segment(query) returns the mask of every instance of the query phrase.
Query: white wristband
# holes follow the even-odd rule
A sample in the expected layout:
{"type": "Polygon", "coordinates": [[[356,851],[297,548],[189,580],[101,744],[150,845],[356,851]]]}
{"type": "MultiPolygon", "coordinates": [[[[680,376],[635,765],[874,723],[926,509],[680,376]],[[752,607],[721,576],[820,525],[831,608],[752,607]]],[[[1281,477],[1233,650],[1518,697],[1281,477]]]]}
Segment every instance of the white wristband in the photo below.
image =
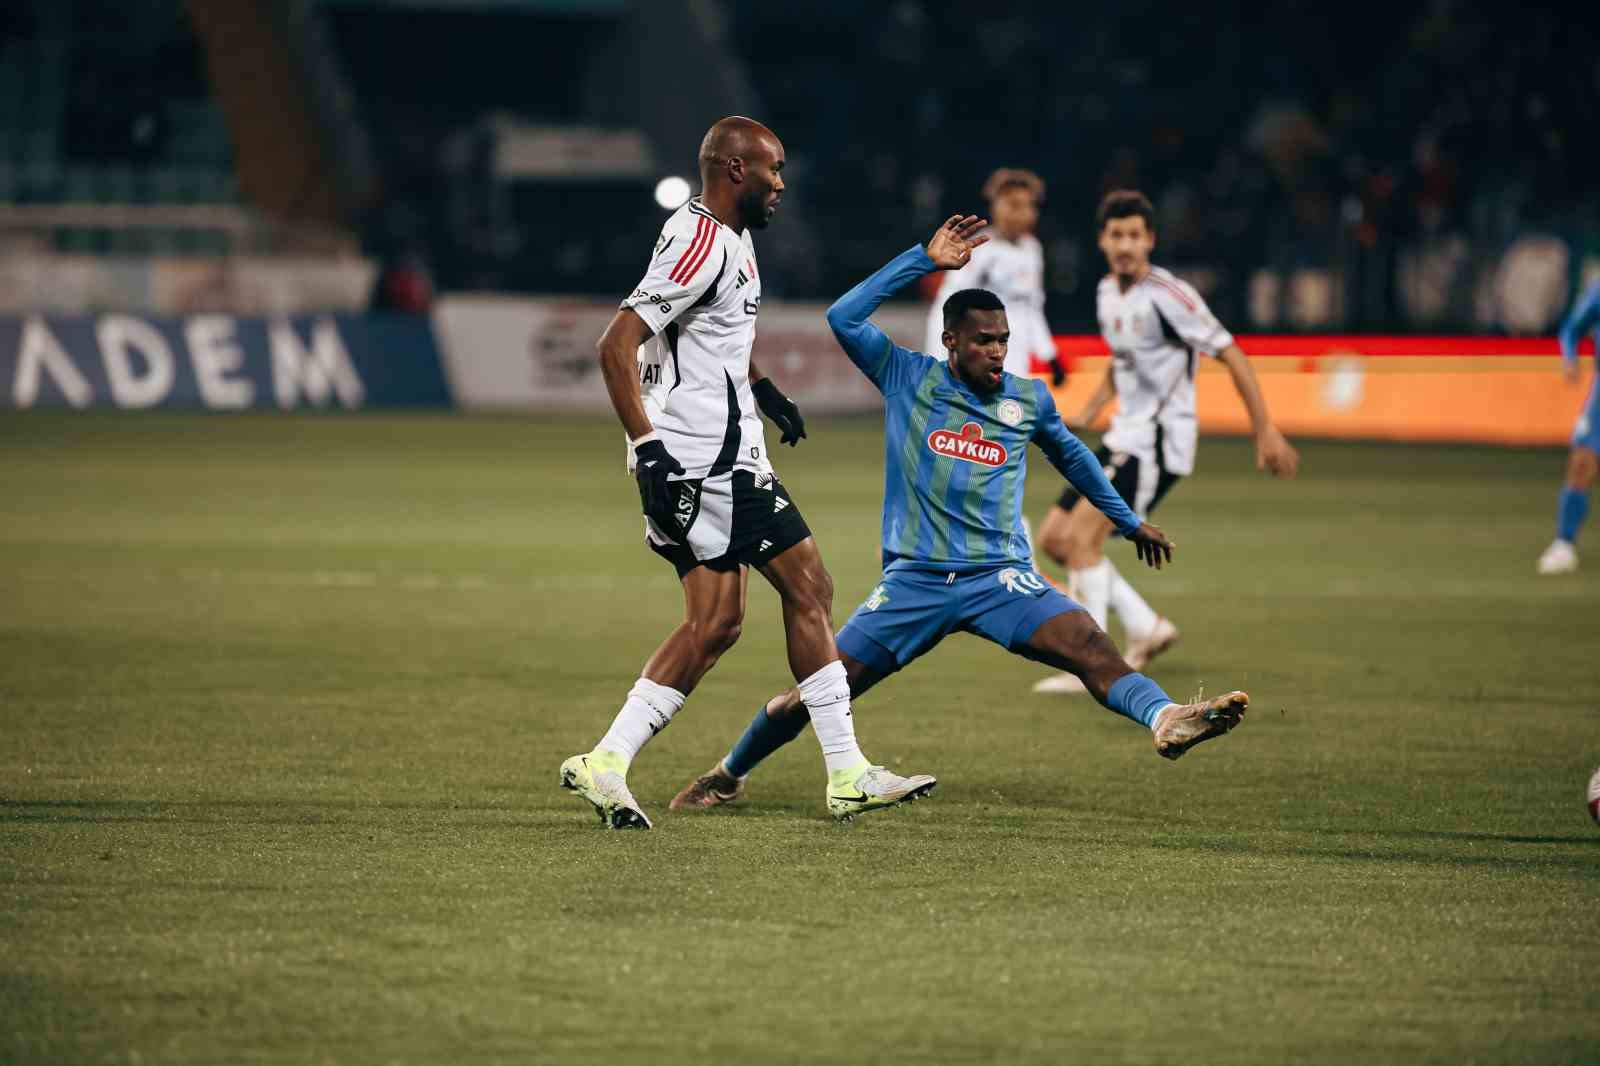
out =
{"type": "Polygon", "coordinates": [[[636,439],[630,439],[630,446],[636,449],[643,444],[658,439],[657,433],[653,429],[636,439]]]}

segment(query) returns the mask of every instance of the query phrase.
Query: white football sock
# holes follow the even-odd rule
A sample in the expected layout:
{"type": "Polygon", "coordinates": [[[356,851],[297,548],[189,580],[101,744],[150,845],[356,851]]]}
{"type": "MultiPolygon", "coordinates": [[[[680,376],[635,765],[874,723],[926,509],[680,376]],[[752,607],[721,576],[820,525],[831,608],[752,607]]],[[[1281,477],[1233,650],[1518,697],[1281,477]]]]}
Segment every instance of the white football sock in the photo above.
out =
{"type": "Polygon", "coordinates": [[[1109,605],[1118,615],[1123,625],[1126,637],[1130,639],[1141,639],[1151,634],[1157,625],[1159,616],[1133,587],[1122,576],[1108,559],[1101,564],[1109,569],[1110,576],[1109,595],[1109,605]]]}
{"type": "Polygon", "coordinates": [[[641,677],[631,689],[623,706],[616,716],[609,730],[596,746],[595,750],[617,753],[625,763],[630,763],[655,734],[661,731],[683,705],[686,698],[683,693],[641,677]]]}
{"type": "Polygon", "coordinates": [[[1072,586],[1076,592],[1078,600],[1102,630],[1106,630],[1112,570],[1108,560],[1103,558],[1092,566],[1071,571],[1072,586]]]}
{"type": "Polygon", "coordinates": [[[828,773],[855,768],[868,762],[855,740],[850,704],[849,682],[843,663],[836,660],[799,682],[799,693],[809,712],[813,728],[823,753],[828,773]]]}

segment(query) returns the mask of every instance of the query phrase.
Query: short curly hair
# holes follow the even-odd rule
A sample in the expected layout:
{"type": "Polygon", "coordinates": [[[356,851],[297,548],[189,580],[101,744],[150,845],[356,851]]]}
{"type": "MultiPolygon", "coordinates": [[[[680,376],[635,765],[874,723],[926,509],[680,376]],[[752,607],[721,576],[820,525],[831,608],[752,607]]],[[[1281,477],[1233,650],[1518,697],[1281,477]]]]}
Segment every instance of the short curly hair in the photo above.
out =
{"type": "Polygon", "coordinates": [[[1041,203],[1045,200],[1046,184],[1034,171],[1018,168],[999,168],[992,173],[985,183],[982,192],[984,200],[992,202],[1005,190],[1014,187],[1021,187],[1030,192],[1036,202],[1041,203]]]}

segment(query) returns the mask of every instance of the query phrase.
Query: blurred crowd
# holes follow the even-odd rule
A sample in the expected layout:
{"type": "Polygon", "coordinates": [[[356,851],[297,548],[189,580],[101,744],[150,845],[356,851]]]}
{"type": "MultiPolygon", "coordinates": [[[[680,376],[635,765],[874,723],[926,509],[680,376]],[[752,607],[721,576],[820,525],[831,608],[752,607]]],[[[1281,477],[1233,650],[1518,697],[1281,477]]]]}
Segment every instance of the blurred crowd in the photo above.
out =
{"type": "MultiPolygon", "coordinates": [[[[760,241],[767,294],[778,299],[830,300],[952,212],[980,211],[983,179],[999,166],[1029,167],[1049,183],[1039,233],[1047,254],[1048,315],[1057,330],[1092,329],[1093,285],[1103,270],[1091,225],[1098,198],[1113,187],[1141,187],[1158,207],[1158,260],[1196,283],[1226,322],[1250,330],[1549,332],[1582,281],[1600,276],[1600,22],[1589,4],[1439,0],[1346,3],[1138,0],[1086,8],[1050,0],[791,0],[787,3],[564,0],[559,4],[418,0],[294,0],[294,10],[321,13],[329,56],[296,105],[360,118],[382,174],[374,194],[343,218],[377,267],[374,306],[423,306],[432,288],[614,294],[635,281],[662,214],[650,191],[662,175],[691,175],[697,130],[726,110],[747,109],[778,131],[787,146],[789,190],[780,223],[760,241]],[[567,143],[575,172],[504,171],[506,129],[535,144],[567,143]],[[631,170],[579,133],[622,130],[647,144],[631,170]]],[[[0,6],[0,205],[267,206],[241,194],[230,127],[182,0],[25,0],[0,6]]],[[[105,256],[213,256],[232,247],[219,231],[150,225],[109,227],[86,218],[10,235],[8,247],[105,256]]],[[[292,185],[276,209],[297,209],[340,171],[273,154],[255,189],[292,185]]],[[[354,119],[322,137],[349,138],[354,119]]]]}
{"type": "Polygon", "coordinates": [[[1161,260],[1192,277],[1226,319],[1260,328],[1520,328],[1548,316],[1547,307],[1502,307],[1530,287],[1499,276],[1508,268],[1568,291],[1585,268],[1600,269],[1600,197],[1595,193],[1600,119],[1600,22],[1571,5],[1507,5],[1452,2],[1329,5],[1298,0],[1272,5],[1137,0],[1087,11],[1042,0],[969,5],[909,0],[874,6],[827,0],[799,5],[733,5],[733,34],[790,153],[795,197],[826,256],[807,248],[785,265],[790,291],[821,296],[840,291],[900,244],[954,210],[974,209],[984,174],[997,165],[1032,166],[1051,182],[1041,233],[1050,258],[1051,317],[1062,329],[1088,326],[1098,262],[1091,221],[1096,200],[1108,188],[1139,186],[1158,204],[1161,260]]]}

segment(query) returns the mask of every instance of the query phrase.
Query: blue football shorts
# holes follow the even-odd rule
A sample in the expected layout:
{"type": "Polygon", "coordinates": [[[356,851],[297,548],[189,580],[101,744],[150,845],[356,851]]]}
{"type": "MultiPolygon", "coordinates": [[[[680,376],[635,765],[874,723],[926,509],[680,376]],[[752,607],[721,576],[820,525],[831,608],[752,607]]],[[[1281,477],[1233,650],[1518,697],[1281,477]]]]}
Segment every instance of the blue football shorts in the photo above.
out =
{"type": "Polygon", "coordinates": [[[836,636],[840,651],[877,669],[892,673],[924,654],[953,632],[973,633],[1013,651],[1022,646],[1043,623],[1060,614],[1084,609],[1028,566],[1011,565],[973,571],[895,569],[885,575],[836,636]]]}

